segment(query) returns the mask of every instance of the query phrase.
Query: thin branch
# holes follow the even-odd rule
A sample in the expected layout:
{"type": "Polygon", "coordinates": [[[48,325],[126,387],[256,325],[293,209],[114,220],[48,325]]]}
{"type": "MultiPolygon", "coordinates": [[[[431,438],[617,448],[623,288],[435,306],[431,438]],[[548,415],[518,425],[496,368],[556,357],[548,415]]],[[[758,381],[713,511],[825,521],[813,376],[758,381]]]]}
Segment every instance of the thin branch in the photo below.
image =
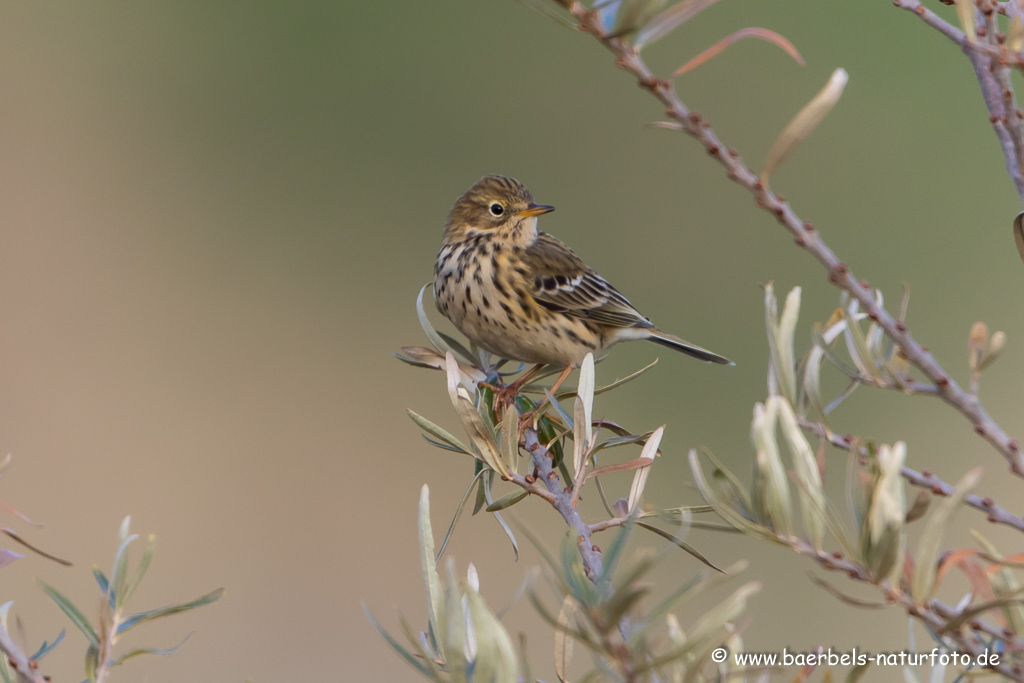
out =
{"type": "Polygon", "coordinates": [[[563,488],[557,474],[553,468],[553,458],[547,447],[540,443],[537,432],[531,427],[526,427],[524,434],[525,448],[531,455],[534,466],[535,481],[543,481],[549,497],[544,497],[560,514],[571,530],[577,534],[576,543],[582,558],[586,575],[595,582],[602,576],[603,570],[602,558],[600,549],[591,543],[591,529],[582,519],[577,508],[572,505],[572,493],[567,487],[563,488]]]}
{"type": "MultiPolygon", "coordinates": [[[[1011,55],[997,44],[981,43],[972,43],[962,31],[947,22],[916,0],[894,0],[894,5],[913,13],[930,26],[957,44],[970,60],[981,89],[982,95],[990,116],[990,122],[1002,148],[1007,171],[1013,181],[1019,196],[1024,203],[1024,131],[1022,127],[1022,117],[1018,111],[1006,67],[1010,65],[1020,68],[1022,64],[1021,55],[1011,55]]],[[[1005,13],[1005,9],[995,7],[984,13],[987,18],[996,12],[1005,13]]],[[[991,31],[987,31],[991,40],[996,40],[991,31]]]]}
{"type": "MultiPolygon", "coordinates": [[[[983,498],[974,494],[968,494],[964,500],[965,504],[986,514],[989,522],[1005,525],[1024,532],[1024,519],[1011,513],[996,503],[990,498],[983,498]]],[[[902,477],[913,486],[927,490],[938,496],[949,497],[956,488],[927,470],[920,472],[905,466],[901,470],[902,477]]],[[[820,424],[798,417],[798,421],[803,429],[829,441],[832,446],[850,452],[853,439],[848,436],[841,436],[826,430],[820,424]]],[[[860,447],[859,457],[863,463],[868,454],[866,447],[860,447]]]]}
{"type": "Polygon", "coordinates": [[[8,659],[9,664],[16,670],[19,683],[46,683],[45,677],[36,670],[29,659],[13,641],[4,627],[0,624],[0,650],[8,659]]]}
{"type": "MultiPolygon", "coordinates": [[[[961,616],[961,610],[933,598],[922,605],[915,604],[910,595],[893,587],[887,580],[877,584],[863,567],[837,553],[830,554],[816,549],[805,542],[789,538],[788,543],[797,553],[813,558],[823,568],[829,571],[841,571],[852,579],[873,585],[880,590],[888,601],[899,605],[911,616],[923,622],[955,643],[959,651],[968,653],[976,660],[987,651],[986,645],[975,635],[966,636],[961,629],[945,631],[949,623],[961,616]]],[[[1024,649],[1024,642],[1009,632],[983,619],[975,618],[963,624],[973,631],[986,634],[1003,642],[1007,650],[1014,651],[1024,649]]],[[[988,667],[1010,680],[1024,683],[1024,673],[1019,666],[1006,663],[1010,658],[1000,657],[1000,664],[988,667]]]]}
{"type": "Polygon", "coordinates": [[[961,30],[950,24],[920,3],[919,0],[894,0],[893,4],[897,7],[914,13],[930,26],[944,35],[958,45],[962,47],[968,42],[967,37],[961,30]]]}
{"type": "Polygon", "coordinates": [[[513,472],[509,476],[509,481],[518,485],[531,494],[539,496],[553,506],[557,506],[557,501],[554,495],[544,488],[536,484],[536,480],[531,474],[527,477],[513,472]]]}
{"type": "MultiPolygon", "coordinates": [[[[680,99],[673,83],[656,77],[634,48],[622,39],[608,35],[601,26],[597,13],[590,10],[577,0],[565,5],[578,22],[581,30],[592,35],[614,54],[618,66],[634,76],[640,86],[653,94],[666,108],[667,116],[680,124],[680,129],[701,143],[710,155],[726,169],[729,178],[751,193],[757,206],[772,214],[794,237],[796,244],[806,250],[825,267],[831,283],[856,299],[871,320],[875,321],[902,350],[904,356],[938,387],[938,396],[955,408],[971,422],[976,432],[1000,452],[1009,463],[1014,474],[1024,477],[1024,458],[1017,443],[984,410],[978,398],[969,394],[954,381],[927,349],[914,339],[907,326],[878,304],[868,282],[857,279],[850,269],[827,245],[813,226],[799,217],[782,197],[770,190],[742,160],[736,151],[728,148],[698,113],[690,111],[680,99]]],[[[1024,184],[1021,188],[1024,197],[1024,184]]]]}

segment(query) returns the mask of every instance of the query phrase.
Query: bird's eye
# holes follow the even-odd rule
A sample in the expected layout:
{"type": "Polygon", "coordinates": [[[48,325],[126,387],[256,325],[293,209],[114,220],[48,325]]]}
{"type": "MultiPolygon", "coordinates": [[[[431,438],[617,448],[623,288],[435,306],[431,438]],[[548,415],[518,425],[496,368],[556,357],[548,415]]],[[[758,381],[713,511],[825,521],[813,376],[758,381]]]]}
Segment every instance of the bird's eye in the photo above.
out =
{"type": "Polygon", "coordinates": [[[492,203],[489,208],[490,213],[494,216],[501,216],[504,212],[504,208],[501,204],[497,203],[492,203]]]}

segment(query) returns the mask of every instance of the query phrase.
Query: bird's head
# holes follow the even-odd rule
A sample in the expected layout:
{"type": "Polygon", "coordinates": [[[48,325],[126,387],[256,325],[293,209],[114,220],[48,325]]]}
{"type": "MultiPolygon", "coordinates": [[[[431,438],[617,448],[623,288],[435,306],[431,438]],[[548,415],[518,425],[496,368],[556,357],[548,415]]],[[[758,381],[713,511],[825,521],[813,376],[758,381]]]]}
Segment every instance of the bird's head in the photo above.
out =
{"type": "Polygon", "coordinates": [[[508,232],[510,237],[525,237],[532,233],[531,242],[536,236],[536,216],[553,211],[555,207],[535,204],[532,195],[524,185],[515,179],[496,175],[490,175],[482,178],[456,201],[449,215],[445,233],[445,242],[459,241],[474,234],[496,231],[508,232]]]}

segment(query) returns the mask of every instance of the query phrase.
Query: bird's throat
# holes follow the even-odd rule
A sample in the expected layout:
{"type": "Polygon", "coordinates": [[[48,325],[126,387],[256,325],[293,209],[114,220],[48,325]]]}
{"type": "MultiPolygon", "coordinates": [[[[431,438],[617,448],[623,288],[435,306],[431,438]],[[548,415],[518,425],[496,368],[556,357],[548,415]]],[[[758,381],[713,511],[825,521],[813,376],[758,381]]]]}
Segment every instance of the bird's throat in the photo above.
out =
{"type": "Polygon", "coordinates": [[[499,237],[503,242],[512,247],[526,248],[534,244],[537,240],[538,236],[537,222],[537,217],[527,217],[520,220],[512,222],[504,226],[499,229],[499,237]]]}

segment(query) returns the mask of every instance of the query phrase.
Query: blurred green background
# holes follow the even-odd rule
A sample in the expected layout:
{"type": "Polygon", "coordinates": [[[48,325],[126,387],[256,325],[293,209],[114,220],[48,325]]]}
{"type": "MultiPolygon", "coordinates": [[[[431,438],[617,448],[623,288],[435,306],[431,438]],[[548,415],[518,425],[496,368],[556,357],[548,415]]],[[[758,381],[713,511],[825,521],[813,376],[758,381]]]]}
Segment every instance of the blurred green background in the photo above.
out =
{"type": "MultiPolygon", "coordinates": [[[[620,346],[598,370],[599,384],[663,356],[655,372],[599,401],[594,412],[640,430],[669,425],[646,499],[662,506],[697,501],[684,460],[689,447],[705,444],[745,477],[750,468],[749,423],[752,405],[766,396],[762,283],[804,287],[800,344],[839,301],[822,270],[690,140],[644,126],[662,113],[600,46],[511,0],[423,2],[5,2],[0,23],[0,452],[14,454],[0,497],[47,525],[40,531],[9,523],[77,566],[67,570],[31,557],[3,571],[3,600],[12,599],[33,644],[56,633],[65,621],[32,582],[39,575],[91,610],[97,599],[88,567],[111,563],[119,520],[130,512],[136,530],[158,534],[158,556],[134,603],[140,610],[227,586],[220,603],[156,625],[126,644],[169,646],[190,630],[196,634],[174,658],[131,662],[115,680],[414,680],[365,621],[361,601],[394,630],[398,609],[419,627],[425,612],[415,542],[417,490],[431,485],[435,527],[445,527],[472,472],[468,462],[428,446],[405,415],[407,406],[454,429],[441,375],[404,366],[390,356],[400,345],[424,343],[412,309],[416,292],[429,277],[452,200],[484,173],[515,175],[556,210],[541,226],[566,241],[664,328],[735,359],[737,368],[711,367],[642,343],[620,346]]],[[[1024,323],[1016,304],[1024,279],[1009,227],[1019,208],[968,63],[952,44],[888,2],[726,0],[716,5],[645,53],[662,76],[736,28],[761,25],[788,36],[808,61],[804,69],[766,42],[744,41],[678,82],[681,96],[756,168],[789,118],[842,66],[852,77],[841,103],[772,181],[852,267],[897,302],[903,281],[912,286],[909,326],[959,380],[966,379],[966,334],[978,318],[1009,334],[1008,351],[981,383],[988,410],[1011,434],[1024,434],[1019,397],[1024,378],[1024,323]]],[[[809,562],[755,541],[695,532],[690,539],[721,566],[746,556],[763,583],[745,639],[752,650],[827,646],[889,651],[907,648],[907,621],[899,611],[858,612],[808,583],[809,562]]],[[[835,416],[838,431],[909,442],[909,464],[954,480],[976,462],[988,470],[978,490],[1017,511],[1020,483],[963,419],[935,400],[862,388],[835,416]]],[[[538,555],[526,546],[518,565],[493,519],[465,518],[448,550],[462,571],[473,560],[492,608],[504,606],[538,555]]],[[[551,678],[551,637],[524,600],[506,618],[512,632],[527,631],[537,673],[551,678]]],[[[84,639],[73,632],[44,667],[58,681],[80,680],[84,639]]],[[[964,546],[971,524],[1015,553],[1021,540],[965,510],[946,543],[964,546]]],[[[553,547],[563,534],[560,521],[537,501],[516,509],[553,547]]],[[[681,552],[661,568],[661,585],[672,588],[699,567],[681,552]]],[[[845,461],[833,454],[830,486],[839,492],[845,461]]],[[[874,595],[835,576],[829,578],[856,595],[874,595]]]]}

